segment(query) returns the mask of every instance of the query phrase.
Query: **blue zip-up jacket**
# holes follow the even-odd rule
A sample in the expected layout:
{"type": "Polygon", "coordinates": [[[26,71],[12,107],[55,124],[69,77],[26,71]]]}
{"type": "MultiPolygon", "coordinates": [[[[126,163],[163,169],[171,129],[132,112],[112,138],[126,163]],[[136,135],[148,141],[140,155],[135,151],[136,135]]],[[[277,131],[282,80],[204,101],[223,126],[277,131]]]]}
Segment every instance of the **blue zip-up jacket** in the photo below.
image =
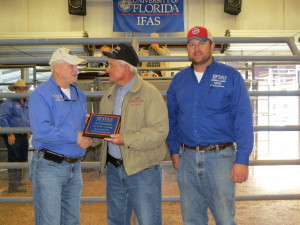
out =
{"type": "Polygon", "coordinates": [[[17,99],[9,99],[5,101],[0,105],[0,126],[3,127],[29,127],[29,120],[28,103],[25,98],[24,104],[22,106],[22,103],[17,99]]]}
{"type": "Polygon", "coordinates": [[[252,110],[247,89],[243,79],[239,72],[234,68],[230,66],[216,62],[213,60],[211,64],[207,67],[200,82],[198,82],[194,72],[193,66],[185,68],[174,76],[167,92],[167,102],[169,114],[170,129],[167,142],[170,149],[171,155],[179,153],[179,148],[181,143],[189,146],[204,146],[226,142],[236,142],[237,146],[236,163],[247,165],[249,164],[249,157],[253,148],[253,139],[252,110]]]}
{"type": "Polygon", "coordinates": [[[79,132],[83,131],[85,126],[86,110],[86,98],[83,92],[73,85],[70,86],[71,94],[71,101],[65,101],[68,99],[52,77],[48,81],[40,85],[34,90],[30,96],[29,105],[29,114],[31,130],[33,134],[32,143],[34,148],[39,150],[45,148],[68,157],[80,157],[85,154],[85,150],[76,145],[79,132]]]}

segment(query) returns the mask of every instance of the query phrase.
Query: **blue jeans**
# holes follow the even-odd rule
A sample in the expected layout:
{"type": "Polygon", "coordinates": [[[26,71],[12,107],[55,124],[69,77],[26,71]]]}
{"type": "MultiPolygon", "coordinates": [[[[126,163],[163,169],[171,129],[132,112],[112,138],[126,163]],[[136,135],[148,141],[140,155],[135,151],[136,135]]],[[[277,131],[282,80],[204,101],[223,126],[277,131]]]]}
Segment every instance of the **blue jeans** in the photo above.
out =
{"type": "MultiPolygon", "coordinates": [[[[27,134],[14,134],[16,139],[14,145],[9,145],[8,142],[8,138],[5,134],[4,141],[7,148],[8,156],[8,162],[27,162],[28,158],[28,148],[29,146],[28,141],[27,134]]],[[[9,189],[13,190],[18,188],[20,185],[22,178],[22,169],[8,169],[9,183],[9,189]]]]}
{"type": "Polygon", "coordinates": [[[82,187],[82,178],[80,162],[73,163],[69,163],[65,161],[61,163],[56,163],[43,158],[43,153],[36,150],[33,155],[30,167],[30,176],[32,180],[32,191],[35,216],[35,225],[80,225],[80,199],[82,187]]]}
{"type": "Polygon", "coordinates": [[[116,167],[108,161],[107,168],[106,183],[107,197],[107,205],[108,211],[107,216],[109,225],[130,225],[130,220],[133,209],[137,217],[139,225],[162,225],[161,206],[161,169],[159,165],[150,167],[130,176],[127,175],[123,166],[116,167]]]}
{"type": "Polygon", "coordinates": [[[180,193],[181,208],[183,221],[185,225],[207,225],[208,223],[207,209],[209,208],[215,220],[217,225],[235,225],[234,215],[235,213],[235,186],[232,179],[229,178],[234,162],[236,153],[234,147],[228,147],[220,151],[213,151],[197,152],[197,151],[185,148],[180,150],[179,157],[179,165],[177,177],[180,193]]]}

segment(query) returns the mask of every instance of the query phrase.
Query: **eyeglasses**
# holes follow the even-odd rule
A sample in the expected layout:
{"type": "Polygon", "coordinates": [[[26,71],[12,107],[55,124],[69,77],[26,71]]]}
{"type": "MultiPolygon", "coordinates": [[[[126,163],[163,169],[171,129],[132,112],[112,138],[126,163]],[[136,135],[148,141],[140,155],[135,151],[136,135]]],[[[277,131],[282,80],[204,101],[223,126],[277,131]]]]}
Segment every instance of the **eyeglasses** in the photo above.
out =
{"type": "Polygon", "coordinates": [[[75,88],[77,98],[75,99],[69,99],[63,92],[60,87],[59,85],[58,87],[59,89],[63,99],[65,100],[63,101],[78,101],[79,100],[79,96],[78,91],[76,87],[77,86],[71,85],[70,86],[70,96],[72,92],[71,91],[71,87],[75,88]]]}
{"type": "Polygon", "coordinates": [[[188,48],[203,47],[204,46],[206,42],[201,41],[196,44],[197,43],[188,43],[188,46],[187,44],[188,48]]]}

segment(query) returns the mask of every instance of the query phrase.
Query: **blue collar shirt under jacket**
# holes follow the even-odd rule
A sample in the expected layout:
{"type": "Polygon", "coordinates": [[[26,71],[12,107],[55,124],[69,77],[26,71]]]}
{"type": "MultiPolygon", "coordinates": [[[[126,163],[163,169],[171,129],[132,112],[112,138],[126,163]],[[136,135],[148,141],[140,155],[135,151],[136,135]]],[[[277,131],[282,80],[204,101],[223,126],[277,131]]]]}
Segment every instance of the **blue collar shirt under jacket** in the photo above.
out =
{"type": "Polygon", "coordinates": [[[78,88],[73,85],[70,86],[71,96],[70,101],[68,98],[61,90],[53,78],[52,77],[47,81],[39,86],[31,93],[29,104],[29,114],[31,130],[33,134],[32,143],[34,148],[39,150],[45,148],[68,157],[80,157],[85,154],[85,150],[81,149],[77,144],[78,132],[84,131],[86,114],[86,98],[83,92],[78,88]]]}
{"type": "Polygon", "coordinates": [[[230,66],[216,62],[214,60],[206,69],[200,82],[197,81],[194,71],[193,66],[187,67],[175,75],[167,92],[167,103],[169,112],[170,130],[167,140],[171,154],[178,154],[180,143],[190,146],[204,146],[226,142],[236,142],[237,148],[236,163],[247,165],[249,164],[249,157],[252,151],[253,145],[253,136],[252,113],[250,101],[247,89],[244,80],[238,71],[234,68],[230,66]]]}

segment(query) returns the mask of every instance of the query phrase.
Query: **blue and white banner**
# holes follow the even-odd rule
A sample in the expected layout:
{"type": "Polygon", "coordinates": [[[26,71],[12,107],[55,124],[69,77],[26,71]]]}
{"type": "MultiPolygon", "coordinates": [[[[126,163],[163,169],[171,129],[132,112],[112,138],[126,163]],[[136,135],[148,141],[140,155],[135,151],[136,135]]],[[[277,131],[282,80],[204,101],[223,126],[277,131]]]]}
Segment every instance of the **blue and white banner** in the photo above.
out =
{"type": "Polygon", "coordinates": [[[113,0],[114,18],[113,31],[118,32],[137,32],[150,33],[157,32],[155,33],[174,32],[180,32],[184,31],[184,17],[183,0],[113,0]]]}

